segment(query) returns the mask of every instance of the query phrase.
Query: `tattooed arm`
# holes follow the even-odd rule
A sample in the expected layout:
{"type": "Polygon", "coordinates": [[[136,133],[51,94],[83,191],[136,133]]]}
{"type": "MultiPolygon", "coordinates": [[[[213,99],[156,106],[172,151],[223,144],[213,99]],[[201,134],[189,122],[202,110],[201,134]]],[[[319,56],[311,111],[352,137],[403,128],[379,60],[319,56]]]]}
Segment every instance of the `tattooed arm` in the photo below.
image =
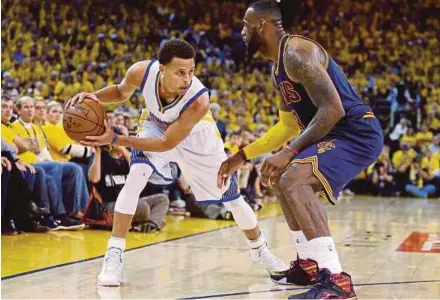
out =
{"type": "Polygon", "coordinates": [[[344,118],[345,112],[335,86],[324,67],[326,59],[325,55],[321,49],[315,44],[309,41],[292,39],[288,48],[285,54],[285,65],[287,73],[291,79],[302,84],[314,104],[317,108],[317,112],[304,132],[293,141],[290,146],[298,151],[302,150],[308,146],[318,141],[327,135],[340,119],[344,118]]]}

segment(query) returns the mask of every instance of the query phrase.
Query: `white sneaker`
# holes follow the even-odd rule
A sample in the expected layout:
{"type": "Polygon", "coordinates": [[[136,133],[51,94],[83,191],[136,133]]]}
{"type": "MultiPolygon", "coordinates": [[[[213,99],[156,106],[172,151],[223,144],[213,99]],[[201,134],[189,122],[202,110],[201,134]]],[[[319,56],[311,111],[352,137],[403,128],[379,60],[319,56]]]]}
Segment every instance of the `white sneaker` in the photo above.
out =
{"type": "Polygon", "coordinates": [[[264,264],[269,274],[271,274],[285,271],[289,269],[289,267],[270,251],[266,243],[257,248],[250,248],[250,258],[251,262],[264,264]]]}
{"type": "Polygon", "coordinates": [[[98,277],[98,285],[105,286],[120,286],[123,276],[124,259],[123,258],[123,250],[119,248],[112,247],[107,250],[104,259],[103,266],[101,272],[98,277]]]}

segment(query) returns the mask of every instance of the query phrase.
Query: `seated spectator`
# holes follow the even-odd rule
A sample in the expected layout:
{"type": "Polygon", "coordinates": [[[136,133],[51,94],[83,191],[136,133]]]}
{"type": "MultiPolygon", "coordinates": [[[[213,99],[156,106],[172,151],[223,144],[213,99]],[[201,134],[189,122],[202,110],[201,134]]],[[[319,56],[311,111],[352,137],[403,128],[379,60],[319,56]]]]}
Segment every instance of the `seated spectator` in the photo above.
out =
{"type": "Polygon", "coordinates": [[[414,128],[410,127],[409,127],[406,134],[402,136],[401,140],[400,138],[400,143],[403,143],[408,145],[412,148],[414,149],[418,149],[418,145],[419,147],[417,136],[416,136],[414,128]]]}
{"type": "Polygon", "coordinates": [[[395,152],[392,158],[392,162],[395,172],[394,176],[396,183],[398,192],[402,192],[405,190],[405,186],[408,181],[410,167],[415,157],[417,156],[417,152],[408,145],[402,142],[401,149],[395,152]]]}
{"type": "Polygon", "coordinates": [[[43,132],[39,127],[32,123],[35,113],[34,99],[30,97],[21,97],[17,102],[18,115],[21,117],[9,127],[5,127],[8,129],[8,135],[12,135],[12,140],[21,140],[32,141],[26,145],[19,152],[19,158],[24,162],[38,165],[43,168],[45,172],[54,178],[58,189],[61,193],[63,201],[67,214],[72,216],[79,217],[86,205],[88,196],[87,184],[81,168],[74,163],[62,163],[54,162],[48,149],[48,144],[43,132]]]}
{"type": "Polygon", "coordinates": [[[240,148],[242,145],[242,138],[239,131],[235,131],[237,132],[232,132],[227,140],[224,145],[225,148],[230,150],[232,154],[233,155],[238,152],[240,148]]]}
{"type": "MultiPolygon", "coordinates": [[[[49,152],[54,160],[60,162],[66,162],[70,161],[79,165],[83,170],[85,176],[87,176],[89,166],[91,163],[91,157],[93,154],[93,149],[76,143],[68,137],[62,125],[63,108],[61,104],[54,101],[52,101],[47,104],[47,116],[45,117],[41,116],[37,122],[34,121],[35,124],[39,123],[49,146],[49,152]],[[44,120],[42,127],[40,119],[44,120]]],[[[36,115],[37,118],[38,113],[36,115]]]]}
{"type": "Polygon", "coordinates": [[[433,154],[434,155],[440,152],[440,134],[436,134],[438,135],[434,136],[432,144],[429,147],[429,149],[433,154]]]}
{"type": "Polygon", "coordinates": [[[423,123],[421,129],[421,131],[416,134],[417,142],[419,147],[422,149],[426,147],[428,147],[432,144],[433,134],[429,129],[428,125],[425,123],[423,123]]]}
{"type": "Polygon", "coordinates": [[[389,141],[391,149],[390,148],[391,155],[399,149],[400,144],[400,140],[403,136],[407,134],[408,129],[410,125],[410,122],[404,117],[402,117],[399,122],[394,128],[390,134],[389,135],[389,141]]]}
{"type": "Polygon", "coordinates": [[[409,180],[405,187],[405,191],[414,196],[421,198],[426,198],[431,195],[435,194],[436,190],[435,185],[428,183],[434,178],[429,174],[429,170],[423,169],[421,164],[422,156],[418,155],[411,164],[410,169],[409,176],[409,180]]]}
{"type": "MultiPolygon", "coordinates": [[[[124,185],[129,172],[130,158],[130,152],[124,147],[117,146],[115,147],[104,146],[95,148],[95,155],[91,166],[89,170],[89,180],[94,186],[101,197],[104,205],[112,215],[114,212],[115,204],[118,196],[124,185]]],[[[146,232],[151,232],[161,230],[165,224],[164,217],[168,209],[169,203],[168,197],[164,194],[156,194],[145,197],[139,199],[138,205],[132,221],[132,225],[137,225],[142,224],[141,231],[146,232]]],[[[118,129],[114,128],[115,132],[118,129]]]]}
{"type": "Polygon", "coordinates": [[[394,194],[396,185],[393,176],[388,173],[389,166],[387,162],[379,162],[375,164],[372,179],[373,186],[377,195],[380,196],[390,196],[394,194]]]}

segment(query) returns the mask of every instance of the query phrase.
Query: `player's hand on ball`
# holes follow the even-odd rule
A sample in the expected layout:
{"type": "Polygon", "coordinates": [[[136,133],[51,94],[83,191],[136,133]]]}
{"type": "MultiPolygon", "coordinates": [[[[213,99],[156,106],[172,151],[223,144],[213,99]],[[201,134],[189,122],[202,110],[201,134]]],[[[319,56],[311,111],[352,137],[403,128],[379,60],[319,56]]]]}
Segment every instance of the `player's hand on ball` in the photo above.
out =
{"type": "Polygon", "coordinates": [[[266,186],[272,186],[272,184],[276,182],[289,164],[293,158],[293,156],[291,152],[287,150],[282,150],[277,153],[271,156],[265,160],[261,169],[262,180],[262,184],[266,186]]]}
{"type": "Polygon", "coordinates": [[[98,97],[94,94],[92,93],[88,93],[82,92],[69,99],[67,102],[65,106],[66,109],[76,103],[80,103],[81,102],[86,98],[99,102],[99,101],[98,97]]]}
{"type": "Polygon", "coordinates": [[[218,188],[221,188],[227,184],[230,175],[239,169],[245,162],[244,158],[238,153],[236,153],[236,154],[226,160],[222,163],[218,172],[217,183],[218,188]]]}
{"type": "Polygon", "coordinates": [[[99,136],[86,136],[86,140],[81,140],[81,144],[88,146],[99,146],[108,145],[112,143],[113,139],[115,136],[115,134],[111,128],[108,124],[106,120],[104,120],[104,124],[106,129],[104,133],[105,134],[103,134],[99,136]]]}

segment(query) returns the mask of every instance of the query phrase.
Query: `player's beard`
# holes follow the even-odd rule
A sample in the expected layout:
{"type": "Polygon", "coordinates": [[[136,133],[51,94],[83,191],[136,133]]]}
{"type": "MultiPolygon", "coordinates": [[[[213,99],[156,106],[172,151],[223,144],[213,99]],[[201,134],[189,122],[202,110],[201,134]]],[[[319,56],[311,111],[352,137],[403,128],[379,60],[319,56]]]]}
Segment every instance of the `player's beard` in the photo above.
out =
{"type": "Polygon", "coordinates": [[[254,54],[261,50],[260,49],[263,41],[262,40],[259,35],[255,32],[254,32],[251,37],[248,43],[247,44],[247,53],[250,58],[252,58],[254,54]]]}

